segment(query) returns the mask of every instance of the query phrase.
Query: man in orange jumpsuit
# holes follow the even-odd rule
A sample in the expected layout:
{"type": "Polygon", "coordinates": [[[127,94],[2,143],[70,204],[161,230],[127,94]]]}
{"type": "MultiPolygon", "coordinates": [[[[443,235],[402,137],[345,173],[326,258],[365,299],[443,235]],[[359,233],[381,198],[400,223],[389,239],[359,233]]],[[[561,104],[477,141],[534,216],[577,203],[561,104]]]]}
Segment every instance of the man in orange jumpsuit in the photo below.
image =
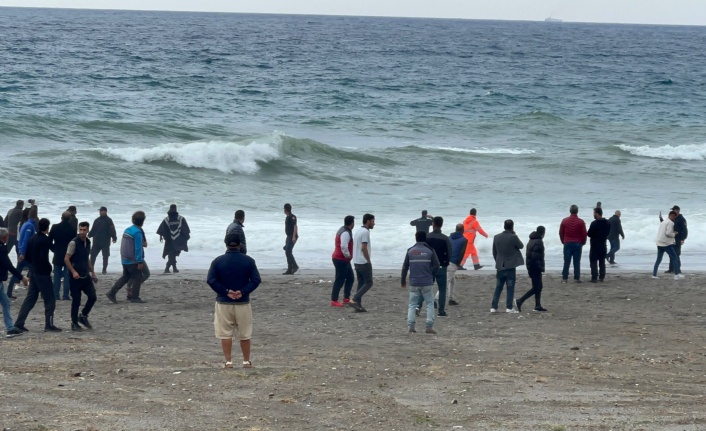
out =
{"type": "Polygon", "coordinates": [[[488,238],[488,234],[483,230],[476,218],[477,210],[473,207],[470,211],[470,215],[463,221],[464,229],[464,236],[468,241],[468,245],[466,249],[465,254],[462,260],[460,269],[466,269],[463,267],[470,254],[473,264],[475,270],[480,270],[483,266],[479,264],[479,259],[477,250],[474,244],[474,242],[477,232],[487,238],[488,238]]]}

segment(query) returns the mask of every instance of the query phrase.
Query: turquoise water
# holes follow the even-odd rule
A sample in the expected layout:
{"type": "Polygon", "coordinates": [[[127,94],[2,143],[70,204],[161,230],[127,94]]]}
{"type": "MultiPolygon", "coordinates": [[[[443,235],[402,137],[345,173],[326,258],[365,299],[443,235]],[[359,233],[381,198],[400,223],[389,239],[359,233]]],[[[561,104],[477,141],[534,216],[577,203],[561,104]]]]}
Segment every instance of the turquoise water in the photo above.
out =
{"type": "MultiPolygon", "coordinates": [[[[548,227],[547,243],[553,263],[559,260],[558,224],[572,202],[578,204],[585,219],[597,200],[610,212],[620,208],[628,238],[621,252],[628,267],[641,268],[653,261],[657,214],[678,203],[689,221],[690,239],[684,249],[686,268],[701,267],[706,253],[704,167],[706,156],[706,28],[413,19],[98,11],[0,8],[0,149],[6,156],[0,197],[9,210],[16,198],[37,198],[41,215],[54,220],[70,202],[79,207],[79,218],[93,219],[100,205],[108,206],[119,228],[127,227],[130,213],[137,208],[148,211],[147,231],[154,232],[170,203],[177,203],[195,231],[191,253],[182,259],[184,266],[202,266],[221,250],[220,239],[236,208],[245,209],[249,248],[262,267],[283,267],[283,203],[290,202],[300,219],[302,240],[295,250],[303,267],[328,267],[333,235],[345,215],[372,212],[377,218],[374,261],[378,267],[397,268],[413,237],[408,223],[423,209],[446,218],[449,228],[477,206],[481,222],[490,233],[500,232],[504,218],[513,218],[523,240],[538,223],[548,227]]],[[[490,263],[491,240],[478,240],[482,261],[490,263]]],[[[150,247],[151,259],[158,260],[159,247],[150,247]]]]}

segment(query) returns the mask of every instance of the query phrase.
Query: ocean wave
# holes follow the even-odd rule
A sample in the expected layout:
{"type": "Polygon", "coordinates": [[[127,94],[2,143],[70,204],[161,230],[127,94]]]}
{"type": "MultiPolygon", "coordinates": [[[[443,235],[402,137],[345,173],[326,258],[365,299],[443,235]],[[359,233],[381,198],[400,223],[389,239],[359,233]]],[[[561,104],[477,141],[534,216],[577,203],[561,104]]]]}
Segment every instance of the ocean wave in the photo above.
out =
{"type": "Polygon", "coordinates": [[[174,162],[189,168],[199,168],[212,169],[227,173],[254,174],[260,170],[260,164],[269,162],[281,158],[277,142],[262,142],[254,141],[247,143],[239,142],[210,141],[208,142],[176,143],[169,143],[147,148],[129,147],[96,149],[100,154],[130,162],[140,163],[163,162],[174,162]]]}
{"type": "Polygon", "coordinates": [[[524,155],[535,154],[536,150],[517,148],[493,148],[479,147],[469,148],[428,146],[426,147],[419,147],[428,150],[440,150],[444,151],[466,153],[490,155],[524,155]]]}
{"type": "Polygon", "coordinates": [[[684,160],[699,161],[706,160],[706,143],[704,144],[696,144],[680,145],[676,146],[668,145],[657,147],[644,146],[616,145],[617,148],[628,153],[638,156],[670,160],[684,160]]]}

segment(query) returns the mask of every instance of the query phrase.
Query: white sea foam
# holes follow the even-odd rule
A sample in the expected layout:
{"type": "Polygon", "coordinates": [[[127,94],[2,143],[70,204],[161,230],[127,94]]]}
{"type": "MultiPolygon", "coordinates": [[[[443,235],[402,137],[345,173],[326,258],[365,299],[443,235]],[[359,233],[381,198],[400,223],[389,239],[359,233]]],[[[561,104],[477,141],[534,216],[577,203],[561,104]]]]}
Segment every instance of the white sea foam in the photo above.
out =
{"type": "Polygon", "coordinates": [[[659,147],[622,145],[617,145],[618,148],[631,154],[639,156],[671,160],[695,160],[697,161],[706,160],[706,144],[694,144],[673,146],[667,145],[659,147]]]}
{"type": "Polygon", "coordinates": [[[131,162],[146,163],[160,161],[166,161],[175,162],[186,167],[214,169],[226,173],[235,173],[252,174],[257,172],[260,168],[259,164],[279,159],[281,138],[279,134],[274,134],[264,139],[247,142],[234,142],[218,141],[183,143],[167,143],[152,147],[126,147],[97,149],[101,154],[131,162]]]}
{"type": "Polygon", "coordinates": [[[534,154],[535,150],[526,149],[518,148],[490,148],[482,147],[470,148],[448,147],[426,147],[424,148],[432,149],[456,152],[468,153],[481,154],[485,154],[490,155],[497,154],[501,155],[505,154],[514,155],[523,155],[534,154]]]}

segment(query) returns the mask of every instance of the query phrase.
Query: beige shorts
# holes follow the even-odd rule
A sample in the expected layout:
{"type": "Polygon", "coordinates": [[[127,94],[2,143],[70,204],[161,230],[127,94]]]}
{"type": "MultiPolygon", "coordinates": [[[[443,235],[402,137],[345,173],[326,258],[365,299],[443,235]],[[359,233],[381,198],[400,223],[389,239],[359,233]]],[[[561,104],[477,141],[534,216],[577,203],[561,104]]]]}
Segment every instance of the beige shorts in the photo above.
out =
{"type": "Polygon", "coordinates": [[[249,340],[252,335],[252,313],[250,303],[242,304],[231,304],[215,303],[214,321],[215,337],[219,339],[235,339],[237,334],[239,340],[249,340]]]}

